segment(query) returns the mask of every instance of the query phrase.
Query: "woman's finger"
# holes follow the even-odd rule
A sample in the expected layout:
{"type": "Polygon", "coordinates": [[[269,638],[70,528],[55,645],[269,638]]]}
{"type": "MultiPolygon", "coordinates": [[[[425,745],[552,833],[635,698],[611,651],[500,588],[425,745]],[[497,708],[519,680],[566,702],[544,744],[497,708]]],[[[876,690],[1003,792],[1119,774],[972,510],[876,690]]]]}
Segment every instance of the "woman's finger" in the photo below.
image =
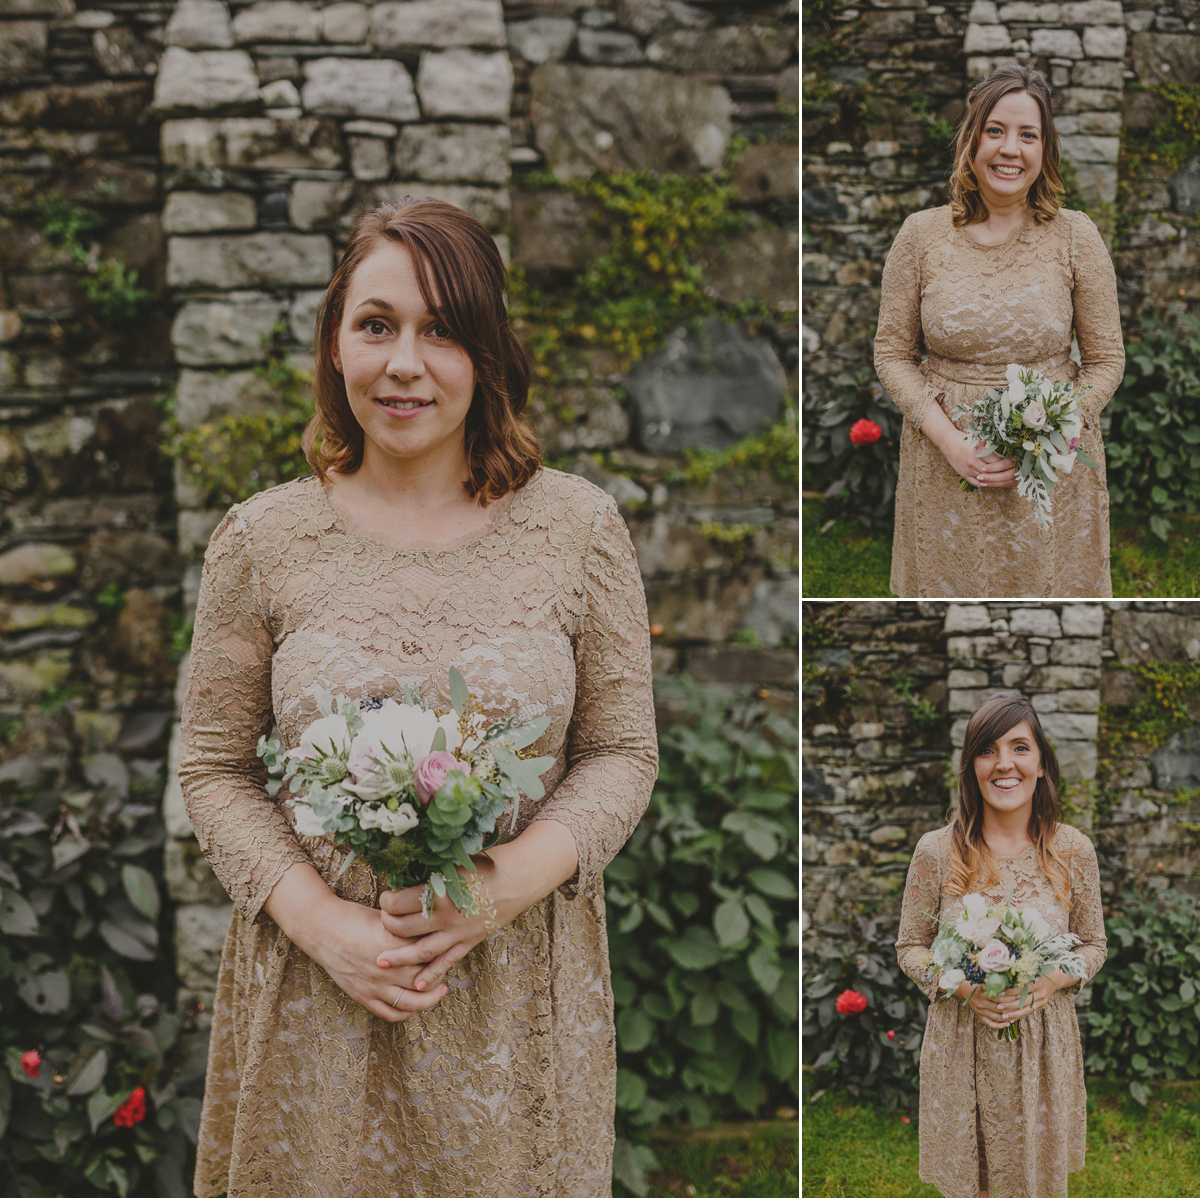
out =
{"type": "Polygon", "coordinates": [[[400,891],[386,890],[381,893],[379,901],[381,911],[394,916],[404,916],[422,912],[422,896],[424,887],[418,886],[406,888],[400,891]]]}
{"type": "Polygon", "coordinates": [[[460,941],[448,949],[422,970],[417,976],[414,982],[414,988],[423,991],[439,983],[452,966],[466,955],[471,946],[460,941]]]}
{"type": "Polygon", "coordinates": [[[412,941],[423,937],[434,931],[444,930],[445,924],[438,913],[432,912],[428,917],[420,912],[398,916],[389,913],[381,909],[381,917],[384,928],[391,934],[400,938],[412,941]]]}
{"type": "Polygon", "coordinates": [[[406,966],[425,966],[436,959],[456,942],[444,933],[432,933],[401,948],[387,950],[379,954],[377,962],[381,967],[406,966]]]}

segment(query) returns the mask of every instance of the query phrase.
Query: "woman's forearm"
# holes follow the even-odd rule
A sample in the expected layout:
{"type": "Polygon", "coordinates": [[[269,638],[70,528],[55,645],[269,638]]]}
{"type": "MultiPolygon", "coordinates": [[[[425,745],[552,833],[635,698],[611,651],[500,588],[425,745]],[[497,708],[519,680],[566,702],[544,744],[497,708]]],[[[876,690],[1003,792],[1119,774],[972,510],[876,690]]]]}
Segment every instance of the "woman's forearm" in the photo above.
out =
{"type": "Polygon", "coordinates": [[[493,887],[520,911],[532,906],[571,878],[577,872],[579,860],[574,835],[567,826],[552,819],[541,819],[532,823],[515,840],[495,846],[487,852],[494,866],[493,887]]]}
{"type": "Polygon", "coordinates": [[[339,901],[314,866],[307,862],[298,862],[289,867],[272,889],[262,907],[291,941],[307,955],[316,959],[321,945],[326,939],[321,927],[333,904],[339,901]]]}
{"type": "Polygon", "coordinates": [[[950,444],[961,444],[964,436],[954,425],[938,403],[933,403],[919,426],[922,433],[945,455],[950,444]]]}

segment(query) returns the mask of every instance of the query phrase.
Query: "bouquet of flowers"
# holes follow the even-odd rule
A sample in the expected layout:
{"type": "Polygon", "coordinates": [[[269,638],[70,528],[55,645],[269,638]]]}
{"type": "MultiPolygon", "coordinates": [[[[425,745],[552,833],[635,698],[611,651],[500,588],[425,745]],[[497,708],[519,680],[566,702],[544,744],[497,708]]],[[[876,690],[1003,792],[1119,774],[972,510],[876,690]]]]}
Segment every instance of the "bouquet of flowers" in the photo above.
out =
{"type": "Polygon", "coordinates": [[[478,910],[469,886],[455,867],[476,873],[471,856],[486,848],[507,799],[512,799],[512,827],[516,822],[520,793],[535,801],[545,796],[540,777],[556,759],[521,755],[549,727],[549,716],[518,724],[513,718],[489,724],[473,704],[460,672],[450,669],[451,712],[439,714],[429,709],[411,689],[401,702],[391,699],[360,702],[318,688],[314,690],[322,716],[306,728],[297,747],[285,751],[280,740],[261,737],[257,748],[270,776],[267,789],[273,797],[284,783],[289,787],[297,832],[307,836],[333,835],[337,844],[351,848],[341,872],[359,855],[395,890],[425,882],[423,904],[427,913],[435,895],[448,895],[461,912],[472,915],[478,910]]]}
{"type": "MultiPolygon", "coordinates": [[[[1040,976],[1052,973],[1056,967],[1074,979],[1083,978],[1086,966],[1081,956],[1071,951],[1080,939],[1070,932],[1053,936],[1044,917],[1033,906],[1011,907],[1007,897],[1004,903],[990,907],[982,896],[974,893],[964,896],[961,917],[942,926],[932,944],[930,969],[938,974],[938,987],[952,993],[965,981],[981,983],[985,995],[993,1000],[1010,987],[1021,985],[1020,1001],[1023,1005],[1030,985],[1040,976]]],[[[1019,1037],[1019,1021],[997,1032],[997,1039],[1015,1042],[1019,1037]]]]}
{"type": "MultiPolygon", "coordinates": [[[[1067,382],[1052,382],[1040,373],[1010,363],[1006,371],[1007,386],[988,389],[983,400],[972,406],[961,403],[954,408],[954,416],[967,418],[966,437],[969,443],[983,442],[975,456],[982,457],[995,452],[1018,463],[1018,493],[1033,504],[1037,526],[1044,531],[1051,523],[1050,493],[1059,481],[1059,473],[1070,473],[1077,460],[1095,470],[1099,465],[1079,447],[1082,432],[1081,397],[1091,387],[1075,388],[1067,382]]],[[[976,489],[964,479],[960,487],[967,491],[976,489]]]]}

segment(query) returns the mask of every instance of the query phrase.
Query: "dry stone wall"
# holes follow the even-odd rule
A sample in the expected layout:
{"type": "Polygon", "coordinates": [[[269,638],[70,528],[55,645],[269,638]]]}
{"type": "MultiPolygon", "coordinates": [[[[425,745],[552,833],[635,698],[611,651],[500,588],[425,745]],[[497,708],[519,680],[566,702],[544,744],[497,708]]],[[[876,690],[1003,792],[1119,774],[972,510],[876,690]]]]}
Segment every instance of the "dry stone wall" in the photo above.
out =
{"type": "Polygon", "coordinates": [[[306,370],[317,305],[355,216],[384,196],[439,196],[475,214],[533,283],[570,279],[603,246],[592,207],[575,195],[535,185],[539,173],[569,181],[620,169],[708,173],[736,156],[733,179],[745,230],[704,253],[705,280],[719,315],[698,331],[681,330],[631,376],[609,361],[542,400],[532,414],[549,460],[601,484],[623,505],[647,584],[658,670],[686,670],[707,683],[753,683],[785,708],[795,701],[797,504],[793,488],[754,468],[689,485],[679,477],[681,447],[720,448],[771,423],[796,382],[798,158],[794,135],[798,5],[780,0],[636,0],[382,0],[378,3],[212,0],[0,0],[0,699],[0,787],[35,786],[65,778],[155,795],[165,775],[166,869],[182,998],[201,1001],[210,993],[230,906],[194,842],[175,775],[178,708],[186,678],[173,659],[185,641],[205,543],[222,513],[161,454],[163,399],[172,389],[178,425],[189,431],[225,413],[263,410],[278,401],[260,372],[270,353],[306,370]],[[114,323],[88,294],[85,276],[111,256],[135,271],[151,298],[133,322],[114,323]],[[40,199],[99,214],[103,227],[81,232],[85,263],[50,242],[40,199]],[[70,737],[37,712],[66,706],[70,737]]]}
{"type": "Polygon", "coordinates": [[[922,835],[947,823],[966,721],[982,699],[997,689],[1015,689],[1029,696],[1061,763],[1067,820],[1084,830],[1097,844],[1106,903],[1113,902],[1127,878],[1200,894],[1200,693],[1186,694],[1191,719],[1162,742],[1127,734],[1130,712],[1155,686],[1138,667],[1200,662],[1200,615],[1190,603],[955,603],[891,602],[804,605],[803,876],[804,927],[810,939],[848,907],[863,906],[897,914],[912,850],[922,835]]]}

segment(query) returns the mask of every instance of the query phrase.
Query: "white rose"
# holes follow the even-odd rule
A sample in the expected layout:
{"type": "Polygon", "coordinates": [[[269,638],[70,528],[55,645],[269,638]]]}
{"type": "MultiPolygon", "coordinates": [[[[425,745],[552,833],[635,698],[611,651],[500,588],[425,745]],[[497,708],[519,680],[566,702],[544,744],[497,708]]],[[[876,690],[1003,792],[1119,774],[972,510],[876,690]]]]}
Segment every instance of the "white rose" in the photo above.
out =
{"type": "Polygon", "coordinates": [[[965,974],[961,969],[954,968],[943,971],[939,978],[939,987],[948,992],[953,993],[967,979],[965,974]]]}
{"type": "Polygon", "coordinates": [[[285,757],[312,760],[316,758],[318,750],[328,754],[342,754],[350,744],[350,733],[345,716],[335,714],[318,719],[308,726],[302,734],[299,746],[287,752],[285,757]]]}
{"type": "Polygon", "coordinates": [[[1015,403],[1024,398],[1026,394],[1025,386],[1020,379],[1019,375],[1021,368],[1016,364],[1009,364],[1006,369],[1005,375],[1008,387],[1010,400],[1015,403]]]}
{"type": "Polygon", "coordinates": [[[295,829],[301,835],[315,837],[323,836],[325,832],[324,821],[306,804],[294,801],[293,806],[295,817],[295,829]]]}
{"type": "Polygon", "coordinates": [[[391,835],[402,835],[417,825],[418,817],[411,804],[401,803],[396,811],[389,810],[385,805],[361,807],[358,813],[358,821],[363,828],[377,828],[391,835]]]}
{"type": "Polygon", "coordinates": [[[354,739],[348,759],[348,767],[355,781],[360,783],[372,772],[376,763],[383,764],[389,760],[385,747],[399,758],[406,753],[415,760],[429,753],[438,727],[446,729],[446,751],[453,752],[461,742],[457,715],[452,712],[439,718],[434,712],[416,706],[388,700],[381,708],[362,712],[363,726],[354,739]]]}
{"type": "Polygon", "coordinates": [[[1075,463],[1075,457],[1074,453],[1062,454],[1050,450],[1047,456],[1050,464],[1055,470],[1064,473],[1070,473],[1075,463]]]}
{"type": "Polygon", "coordinates": [[[1037,909],[1031,906],[1022,906],[1020,913],[1025,923],[1033,929],[1036,940],[1039,943],[1050,938],[1052,934],[1049,924],[1037,909]]]}

